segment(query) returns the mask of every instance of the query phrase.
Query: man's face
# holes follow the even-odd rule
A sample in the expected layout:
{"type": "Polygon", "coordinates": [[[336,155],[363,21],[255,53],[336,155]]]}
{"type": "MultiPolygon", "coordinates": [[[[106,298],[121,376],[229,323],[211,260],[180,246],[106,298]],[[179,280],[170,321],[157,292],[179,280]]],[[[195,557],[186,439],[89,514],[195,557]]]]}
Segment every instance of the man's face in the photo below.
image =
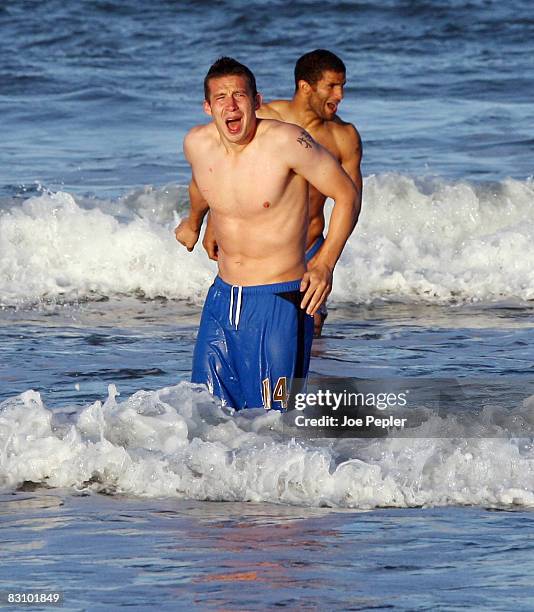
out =
{"type": "Polygon", "coordinates": [[[344,88],[346,81],[344,73],[327,70],[323,72],[320,80],[315,85],[311,85],[311,93],[309,97],[309,103],[313,111],[324,120],[332,120],[337,112],[338,106],[344,96],[344,88]]]}
{"type": "Polygon", "coordinates": [[[209,79],[209,101],[204,102],[204,111],[211,116],[221,136],[231,143],[238,144],[247,141],[255,126],[255,111],[259,108],[261,101],[259,94],[253,97],[247,77],[239,75],[230,75],[226,76],[209,79]]]}

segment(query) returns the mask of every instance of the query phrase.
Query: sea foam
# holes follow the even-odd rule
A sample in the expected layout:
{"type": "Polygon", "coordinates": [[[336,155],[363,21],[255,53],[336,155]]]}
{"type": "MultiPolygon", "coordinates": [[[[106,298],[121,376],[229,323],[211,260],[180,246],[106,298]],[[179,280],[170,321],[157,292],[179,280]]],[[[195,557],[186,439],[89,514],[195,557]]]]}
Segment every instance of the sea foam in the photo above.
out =
{"type": "MultiPolygon", "coordinates": [[[[202,500],[246,501],[351,508],[435,506],[439,505],[534,506],[534,451],[532,440],[512,438],[506,430],[495,424],[493,438],[476,437],[476,422],[471,423],[469,433],[455,418],[432,415],[415,429],[409,439],[397,437],[373,439],[327,439],[307,440],[293,437],[283,426],[279,411],[247,410],[234,414],[223,410],[201,386],[184,383],[154,391],[141,391],[120,402],[114,385],[110,385],[108,400],[85,406],[73,406],[52,412],[43,405],[40,395],[31,390],[0,404],[0,488],[10,491],[28,480],[45,486],[152,497],[164,496],[202,500]]],[[[534,400],[531,396],[518,410],[521,417],[533,423],[534,400]]],[[[496,408],[479,414],[481,433],[496,408]]]]}
{"type": "MultiPolygon", "coordinates": [[[[336,270],[331,301],[358,303],[379,300],[438,303],[514,301],[522,303],[534,299],[534,229],[530,221],[534,216],[534,182],[509,179],[494,185],[477,185],[465,182],[418,181],[396,173],[366,177],[363,207],[359,224],[347,244],[336,270]]],[[[20,205],[6,207],[0,214],[0,303],[10,305],[46,300],[70,301],[126,294],[192,300],[199,304],[216,271],[214,263],[208,260],[200,245],[190,254],[175,241],[173,229],[185,212],[187,201],[186,187],[168,186],[160,189],[146,187],[115,201],[76,198],[65,192],[46,192],[28,199],[20,205]]]]}

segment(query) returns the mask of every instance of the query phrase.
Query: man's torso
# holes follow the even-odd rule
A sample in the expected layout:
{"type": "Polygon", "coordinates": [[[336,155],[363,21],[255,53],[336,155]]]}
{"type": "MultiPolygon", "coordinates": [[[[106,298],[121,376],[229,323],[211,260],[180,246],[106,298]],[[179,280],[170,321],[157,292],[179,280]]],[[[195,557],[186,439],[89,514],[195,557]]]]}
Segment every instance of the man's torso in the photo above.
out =
{"type": "Polygon", "coordinates": [[[209,204],[219,251],[219,273],[226,282],[238,285],[252,285],[288,281],[301,277],[305,270],[304,257],[308,209],[308,183],[290,169],[277,147],[276,130],[284,124],[268,121],[259,121],[255,138],[238,154],[229,154],[221,143],[216,128],[211,124],[196,129],[192,157],[193,176],[203,196],[209,204]]]}

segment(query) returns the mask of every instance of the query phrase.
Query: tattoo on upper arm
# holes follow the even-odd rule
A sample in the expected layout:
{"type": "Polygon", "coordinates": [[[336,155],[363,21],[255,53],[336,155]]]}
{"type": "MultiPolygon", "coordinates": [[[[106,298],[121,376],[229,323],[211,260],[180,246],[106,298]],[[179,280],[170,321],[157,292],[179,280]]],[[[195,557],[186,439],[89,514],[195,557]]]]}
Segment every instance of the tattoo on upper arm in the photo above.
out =
{"type": "Polygon", "coordinates": [[[314,142],[312,137],[307,132],[303,130],[302,132],[301,130],[301,134],[298,139],[297,137],[297,142],[303,146],[307,149],[312,148],[313,142],[314,142]]]}

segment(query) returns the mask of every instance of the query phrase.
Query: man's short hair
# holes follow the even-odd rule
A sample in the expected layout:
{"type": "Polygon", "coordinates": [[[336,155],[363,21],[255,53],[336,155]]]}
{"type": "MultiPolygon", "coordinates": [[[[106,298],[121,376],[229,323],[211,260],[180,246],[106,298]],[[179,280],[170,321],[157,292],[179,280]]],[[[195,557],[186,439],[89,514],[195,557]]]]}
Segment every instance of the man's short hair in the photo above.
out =
{"type": "Polygon", "coordinates": [[[315,85],[321,78],[324,72],[328,70],[345,74],[346,70],[345,65],[341,59],[333,53],[324,49],[317,49],[305,54],[298,59],[296,63],[294,72],[295,80],[295,87],[298,91],[298,84],[300,80],[304,80],[311,85],[315,85]]]}
{"type": "Polygon", "coordinates": [[[205,100],[209,103],[209,81],[213,78],[236,75],[245,77],[248,80],[249,86],[253,96],[256,96],[257,92],[256,80],[251,70],[246,66],[234,59],[230,57],[223,56],[218,59],[210,68],[204,80],[204,92],[205,100]]]}

